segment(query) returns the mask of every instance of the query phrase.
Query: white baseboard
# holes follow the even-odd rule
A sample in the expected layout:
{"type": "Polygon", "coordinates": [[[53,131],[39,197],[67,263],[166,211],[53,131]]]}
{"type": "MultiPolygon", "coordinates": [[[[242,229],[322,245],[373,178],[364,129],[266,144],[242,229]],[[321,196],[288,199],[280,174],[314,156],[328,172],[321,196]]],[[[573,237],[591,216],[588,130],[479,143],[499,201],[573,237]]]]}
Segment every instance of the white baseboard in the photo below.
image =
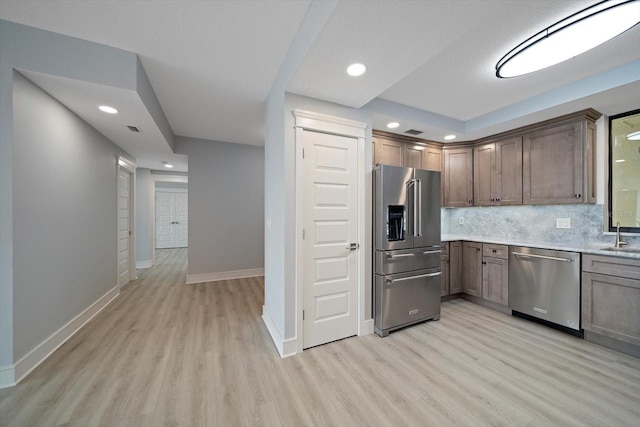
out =
{"type": "Polygon", "coordinates": [[[45,360],[56,350],[68,340],[88,322],[100,312],[112,301],[119,295],[120,288],[117,286],[113,288],[78,315],[24,356],[11,367],[4,367],[0,369],[0,380],[12,376],[14,380],[12,384],[5,385],[4,381],[0,382],[0,388],[14,385],[18,383],[27,375],[45,360]],[[6,371],[13,370],[11,375],[6,371]]]}
{"type": "Polygon", "coordinates": [[[136,269],[144,269],[152,267],[152,262],[151,260],[147,260],[145,261],[136,261],[136,269]]]}
{"type": "Polygon", "coordinates": [[[13,365],[6,366],[0,367],[0,389],[14,386],[16,385],[15,378],[15,370],[13,365]]]}
{"type": "Polygon", "coordinates": [[[361,336],[371,334],[375,333],[374,332],[374,319],[369,319],[362,322],[361,329],[359,335],[361,336]]]}
{"type": "Polygon", "coordinates": [[[283,358],[295,355],[297,352],[297,341],[295,338],[285,339],[283,337],[265,306],[263,306],[263,320],[271,336],[275,346],[282,359],[283,358]]]}
{"type": "Polygon", "coordinates": [[[264,268],[260,268],[254,269],[241,270],[222,272],[201,274],[187,275],[186,284],[202,283],[207,282],[211,282],[223,280],[228,280],[251,277],[262,276],[264,275],[264,268]]]}

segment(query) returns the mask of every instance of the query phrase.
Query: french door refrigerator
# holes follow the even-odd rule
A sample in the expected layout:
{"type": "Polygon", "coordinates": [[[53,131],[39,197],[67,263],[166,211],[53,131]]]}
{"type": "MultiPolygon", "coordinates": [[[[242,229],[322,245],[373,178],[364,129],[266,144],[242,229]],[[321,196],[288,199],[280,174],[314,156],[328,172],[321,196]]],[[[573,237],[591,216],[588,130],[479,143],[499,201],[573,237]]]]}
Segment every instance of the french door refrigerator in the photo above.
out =
{"type": "Polygon", "coordinates": [[[374,215],[374,275],[373,308],[376,334],[385,337],[390,331],[430,319],[436,320],[440,319],[440,257],[441,253],[440,172],[378,164],[373,171],[374,215]]]}

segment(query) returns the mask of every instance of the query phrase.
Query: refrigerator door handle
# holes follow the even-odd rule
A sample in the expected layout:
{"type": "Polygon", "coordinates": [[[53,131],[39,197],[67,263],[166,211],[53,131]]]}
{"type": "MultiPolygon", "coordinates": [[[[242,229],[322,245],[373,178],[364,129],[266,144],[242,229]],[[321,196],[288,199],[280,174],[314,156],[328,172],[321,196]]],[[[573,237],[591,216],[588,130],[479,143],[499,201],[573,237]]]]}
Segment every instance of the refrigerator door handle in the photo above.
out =
{"type": "MultiPolygon", "coordinates": [[[[415,192],[416,180],[412,179],[406,182],[407,206],[407,212],[413,203],[413,214],[412,223],[410,223],[412,227],[408,234],[411,236],[415,236],[415,225],[416,207],[415,192]],[[409,191],[412,189],[414,191],[409,191]]],[[[404,231],[407,231],[406,226],[404,231]]]]}
{"type": "Polygon", "coordinates": [[[423,274],[419,275],[406,277],[397,279],[393,279],[387,278],[385,279],[387,283],[395,283],[404,281],[411,280],[428,277],[433,277],[441,275],[441,272],[437,272],[433,273],[423,274]]]}
{"type": "Polygon", "coordinates": [[[414,214],[414,237],[422,237],[422,189],[421,180],[416,179],[416,184],[414,187],[414,211],[417,211],[417,215],[414,214]]]}

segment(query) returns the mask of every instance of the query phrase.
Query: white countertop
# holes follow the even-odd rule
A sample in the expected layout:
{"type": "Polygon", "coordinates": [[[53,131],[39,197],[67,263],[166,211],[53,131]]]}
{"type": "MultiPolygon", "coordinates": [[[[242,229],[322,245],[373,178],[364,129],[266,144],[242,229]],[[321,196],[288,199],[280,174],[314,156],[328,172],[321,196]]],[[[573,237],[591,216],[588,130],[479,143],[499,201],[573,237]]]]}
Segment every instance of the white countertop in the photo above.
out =
{"type": "Polygon", "coordinates": [[[613,247],[613,241],[609,244],[601,242],[588,243],[584,244],[535,241],[529,241],[513,240],[506,238],[497,238],[477,237],[460,235],[446,234],[442,234],[441,239],[443,242],[448,241],[470,241],[482,243],[487,243],[514,246],[521,246],[545,249],[559,250],[586,253],[607,256],[614,256],[638,259],[640,258],[640,248],[636,248],[639,252],[625,252],[623,247],[622,251],[603,250],[608,247],[613,247]]]}

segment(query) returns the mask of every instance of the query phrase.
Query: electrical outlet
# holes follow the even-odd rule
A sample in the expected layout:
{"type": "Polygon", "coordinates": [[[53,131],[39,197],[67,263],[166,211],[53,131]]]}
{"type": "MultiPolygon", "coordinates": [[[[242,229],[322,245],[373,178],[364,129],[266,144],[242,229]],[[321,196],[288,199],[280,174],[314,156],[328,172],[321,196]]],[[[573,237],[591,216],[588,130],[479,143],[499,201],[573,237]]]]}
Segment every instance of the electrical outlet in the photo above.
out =
{"type": "Polygon", "coordinates": [[[459,225],[463,225],[465,224],[465,220],[464,217],[460,217],[459,220],[459,225]]]}
{"type": "Polygon", "coordinates": [[[570,218],[556,218],[556,228],[561,229],[570,229],[571,227],[571,222],[570,218]]]}

